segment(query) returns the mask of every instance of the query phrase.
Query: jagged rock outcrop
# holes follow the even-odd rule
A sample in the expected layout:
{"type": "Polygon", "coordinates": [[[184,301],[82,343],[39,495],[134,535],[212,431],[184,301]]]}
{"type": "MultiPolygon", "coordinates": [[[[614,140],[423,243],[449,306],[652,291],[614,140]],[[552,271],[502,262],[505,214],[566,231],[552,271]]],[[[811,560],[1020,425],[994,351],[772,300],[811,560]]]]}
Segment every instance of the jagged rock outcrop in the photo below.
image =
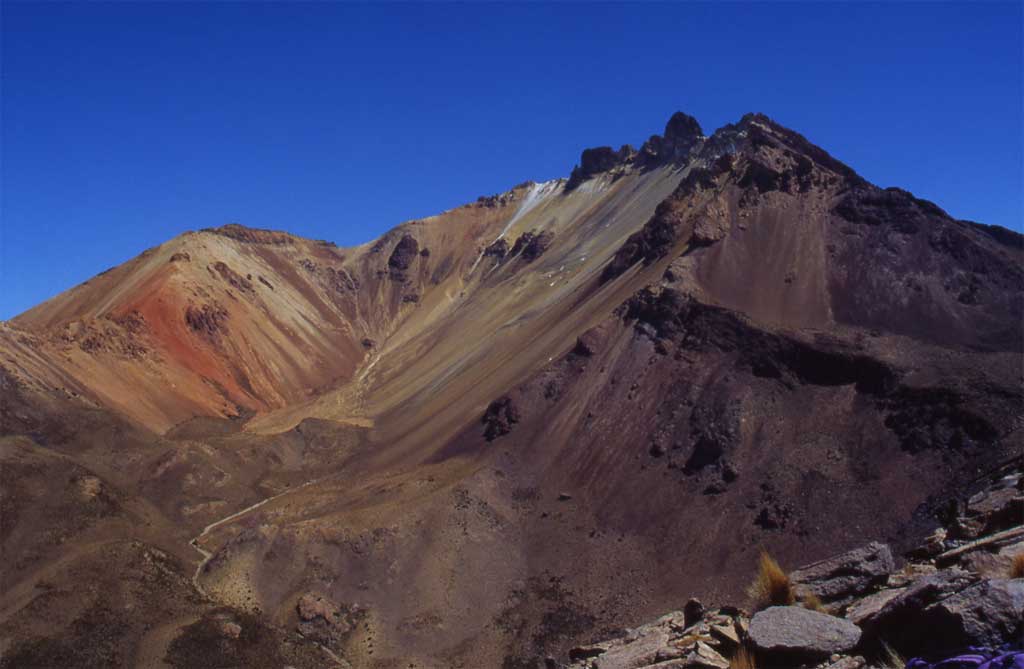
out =
{"type": "Polygon", "coordinates": [[[185,310],[184,321],[192,331],[207,337],[213,337],[225,331],[228,317],[227,311],[218,305],[204,304],[198,306],[190,304],[185,310]]]}
{"type": "Polygon", "coordinates": [[[417,257],[419,252],[419,244],[415,237],[406,233],[395,246],[388,260],[389,276],[392,280],[398,283],[405,283],[408,279],[408,271],[414,261],[417,257]]]}
{"type": "Polygon", "coordinates": [[[662,136],[655,135],[649,138],[640,149],[637,161],[643,167],[649,167],[660,164],[684,161],[704,137],[699,122],[693,117],[681,112],[676,112],[669,120],[662,136]]]}
{"type": "Polygon", "coordinates": [[[517,238],[508,254],[514,257],[517,256],[521,258],[526,262],[532,262],[541,256],[551,244],[554,237],[549,231],[527,231],[517,238]]]}
{"type": "Polygon", "coordinates": [[[514,401],[508,397],[503,397],[491,402],[481,419],[484,429],[484,437],[487,441],[491,441],[512,431],[513,426],[520,421],[520,413],[514,401]]]}
{"type": "Polygon", "coordinates": [[[870,593],[885,584],[890,574],[895,571],[896,566],[890,547],[885,544],[874,542],[866,546],[801,568],[791,573],[790,577],[794,583],[812,592],[824,603],[841,606],[856,597],[870,593]]]}
{"type": "Polygon", "coordinates": [[[581,154],[580,163],[573,170],[565,186],[566,192],[571,191],[587,180],[599,174],[627,165],[637,153],[630,145],[624,145],[617,151],[608,146],[585,149],[581,154]]]}
{"type": "Polygon", "coordinates": [[[600,174],[611,172],[632,165],[640,169],[649,169],[670,164],[684,164],[704,138],[699,122],[693,117],[681,112],[676,112],[668,121],[663,135],[653,135],[644,143],[639,151],[627,144],[616,150],[608,146],[585,149],[582,153],[580,162],[573,170],[565,188],[565,192],[570,192],[586,181],[600,174]]]}

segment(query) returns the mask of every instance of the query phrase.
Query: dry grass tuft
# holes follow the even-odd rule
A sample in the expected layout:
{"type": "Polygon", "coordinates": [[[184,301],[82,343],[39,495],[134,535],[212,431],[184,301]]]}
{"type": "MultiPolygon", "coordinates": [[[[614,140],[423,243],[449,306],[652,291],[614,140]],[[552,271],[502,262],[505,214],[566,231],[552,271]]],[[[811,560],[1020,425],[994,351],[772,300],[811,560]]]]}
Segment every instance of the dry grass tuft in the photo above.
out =
{"type": "Polygon", "coordinates": [[[829,612],[824,606],[819,597],[813,591],[806,591],[801,598],[801,603],[804,608],[818,612],[828,614],[829,612]]]}
{"type": "Polygon", "coordinates": [[[905,669],[906,665],[906,660],[886,643],[882,641],[882,651],[878,659],[878,665],[879,669],[905,669]]]}
{"type": "Polygon", "coordinates": [[[729,669],[757,669],[755,658],[753,653],[748,648],[744,647],[739,649],[735,655],[730,660],[729,669]]]}
{"type": "Polygon", "coordinates": [[[1024,553],[1020,553],[1014,557],[1011,563],[1009,571],[1009,578],[1016,579],[1024,578],[1024,553]]]}
{"type": "Polygon", "coordinates": [[[794,590],[789,578],[776,561],[766,552],[761,552],[758,575],[748,588],[747,593],[752,598],[755,609],[762,609],[771,606],[792,605],[796,600],[794,590]]]}

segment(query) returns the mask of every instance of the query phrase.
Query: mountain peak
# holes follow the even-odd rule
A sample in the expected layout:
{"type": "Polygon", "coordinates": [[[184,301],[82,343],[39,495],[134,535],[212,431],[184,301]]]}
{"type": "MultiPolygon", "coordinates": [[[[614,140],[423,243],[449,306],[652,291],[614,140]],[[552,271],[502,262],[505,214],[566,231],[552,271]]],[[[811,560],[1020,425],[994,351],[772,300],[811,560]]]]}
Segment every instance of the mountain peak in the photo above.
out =
{"type": "Polygon", "coordinates": [[[724,126],[714,134],[726,136],[737,134],[744,135],[750,148],[755,150],[764,146],[771,147],[773,146],[805,156],[821,166],[858,184],[864,181],[853,169],[832,156],[822,148],[814,144],[801,134],[784,126],[763,113],[753,112],[744,115],[737,124],[724,126]]]}
{"type": "Polygon", "coordinates": [[[584,149],[565,187],[566,192],[570,192],[586,181],[602,174],[612,173],[633,167],[645,170],[671,164],[684,165],[696,156],[702,156],[708,164],[723,154],[757,150],[763,147],[774,147],[790,154],[798,154],[859,185],[864,180],[852,169],[798,133],[784,126],[760,111],[745,114],[735,123],[722,126],[709,137],[705,136],[697,119],[679,110],[668,119],[663,135],[653,135],[636,151],[628,144],[615,151],[610,145],[584,149]]]}
{"type": "Polygon", "coordinates": [[[685,162],[693,150],[704,138],[700,124],[695,118],[678,110],[670,118],[666,125],[663,135],[653,135],[644,143],[639,151],[627,144],[616,151],[610,145],[584,149],[578,165],[574,168],[566,185],[566,192],[572,191],[585,181],[601,174],[635,165],[643,169],[649,169],[665,164],[685,162]]]}

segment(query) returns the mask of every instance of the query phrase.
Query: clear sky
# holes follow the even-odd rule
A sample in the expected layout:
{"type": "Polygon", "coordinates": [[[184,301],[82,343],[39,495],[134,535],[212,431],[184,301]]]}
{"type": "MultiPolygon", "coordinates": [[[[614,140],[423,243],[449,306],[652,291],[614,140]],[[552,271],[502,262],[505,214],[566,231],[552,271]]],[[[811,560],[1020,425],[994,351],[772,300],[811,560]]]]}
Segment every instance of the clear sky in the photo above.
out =
{"type": "Polygon", "coordinates": [[[708,133],[748,111],[761,111],[803,134],[881,186],[898,185],[939,204],[954,216],[1022,229],[1022,3],[572,4],[359,4],[155,3],[2,3],[2,200],[0,204],[0,318],[7,318],[186,230],[237,222],[350,244],[365,242],[404,220],[426,216],[523,182],[567,175],[585,146],[642,142],[679,109],[695,115],[708,133]]]}

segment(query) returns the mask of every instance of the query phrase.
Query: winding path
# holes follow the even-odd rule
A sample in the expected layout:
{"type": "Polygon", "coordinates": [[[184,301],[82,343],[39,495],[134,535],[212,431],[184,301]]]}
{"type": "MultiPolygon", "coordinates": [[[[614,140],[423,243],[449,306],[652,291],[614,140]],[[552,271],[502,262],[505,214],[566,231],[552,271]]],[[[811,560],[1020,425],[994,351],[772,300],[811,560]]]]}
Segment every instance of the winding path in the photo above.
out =
{"type": "Polygon", "coordinates": [[[206,526],[201,533],[190,541],[190,545],[204,557],[197,567],[192,578],[193,586],[204,596],[209,597],[208,593],[201,586],[199,580],[202,572],[214,554],[201,547],[200,543],[204,536],[214,529],[283,496],[290,494],[328,478],[329,476],[319,478],[308,481],[294,488],[290,488],[273,496],[268,497],[241,510],[233,513],[206,526]]]}
{"type": "MultiPolygon", "coordinates": [[[[231,514],[206,526],[201,533],[190,541],[190,545],[204,557],[197,567],[192,579],[193,584],[197,591],[205,597],[210,598],[209,594],[201,586],[199,580],[203,570],[214,554],[201,547],[200,542],[204,536],[214,529],[283,496],[296,492],[311,485],[330,478],[333,474],[308,481],[294,488],[291,488],[253,504],[241,510],[231,514]]],[[[351,665],[326,646],[314,640],[309,640],[333,660],[337,666],[350,669],[351,665]]]]}

